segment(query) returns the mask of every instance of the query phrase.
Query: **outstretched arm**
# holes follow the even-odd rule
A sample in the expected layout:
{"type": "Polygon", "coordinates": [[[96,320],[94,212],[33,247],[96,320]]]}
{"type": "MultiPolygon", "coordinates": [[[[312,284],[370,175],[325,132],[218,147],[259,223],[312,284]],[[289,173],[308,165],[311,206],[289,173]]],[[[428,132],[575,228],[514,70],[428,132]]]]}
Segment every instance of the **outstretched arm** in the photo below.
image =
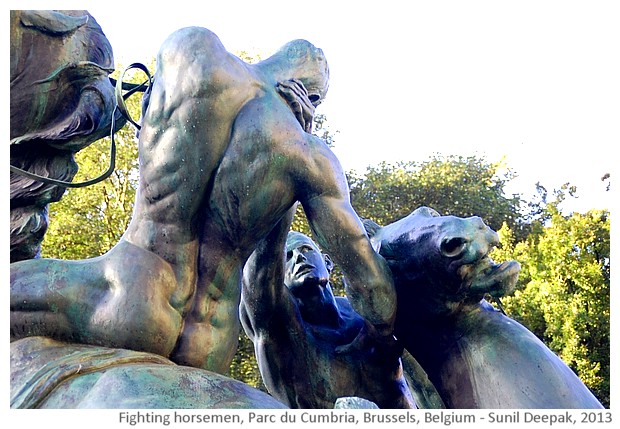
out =
{"type": "Polygon", "coordinates": [[[307,178],[309,191],[302,202],[310,225],[321,247],[335,259],[342,269],[347,280],[347,294],[355,311],[365,318],[381,336],[388,336],[392,334],[396,310],[396,295],[390,271],[384,259],[374,251],[360,219],[351,205],[346,179],[338,161],[330,151],[322,150],[314,158],[314,162],[305,170],[311,176],[307,178]]]}
{"type": "Polygon", "coordinates": [[[284,250],[287,236],[296,206],[293,206],[273,229],[266,238],[260,242],[246,263],[243,271],[242,290],[240,309],[240,316],[243,327],[247,334],[253,341],[260,331],[268,330],[275,315],[284,316],[290,323],[294,323],[293,306],[288,291],[284,285],[284,250]]]}

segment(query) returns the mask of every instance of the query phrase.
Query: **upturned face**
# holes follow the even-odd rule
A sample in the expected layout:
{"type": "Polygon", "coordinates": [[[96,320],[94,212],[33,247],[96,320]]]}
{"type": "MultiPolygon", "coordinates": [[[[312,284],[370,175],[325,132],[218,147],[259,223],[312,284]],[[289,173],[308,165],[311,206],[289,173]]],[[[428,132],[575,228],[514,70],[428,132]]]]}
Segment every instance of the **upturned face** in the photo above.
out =
{"type": "Polygon", "coordinates": [[[312,240],[301,234],[293,233],[287,238],[285,272],[284,283],[295,296],[299,297],[302,295],[313,294],[317,293],[322,294],[322,289],[324,289],[328,283],[332,264],[328,256],[323,254],[312,240]]]}

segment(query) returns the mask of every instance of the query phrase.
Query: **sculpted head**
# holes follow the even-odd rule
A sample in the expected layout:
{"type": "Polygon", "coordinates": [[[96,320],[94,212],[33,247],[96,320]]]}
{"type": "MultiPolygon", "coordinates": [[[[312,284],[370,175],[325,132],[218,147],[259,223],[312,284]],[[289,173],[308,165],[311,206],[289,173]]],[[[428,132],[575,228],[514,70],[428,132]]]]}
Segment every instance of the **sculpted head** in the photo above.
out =
{"type": "Polygon", "coordinates": [[[323,254],[313,240],[304,234],[293,231],[288,234],[286,245],[286,257],[284,283],[294,296],[302,300],[310,298],[324,298],[326,294],[332,296],[331,289],[329,285],[329,278],[333,267],[333,263],[331,259],[327,254],[323,254]]]}
{"type": "Polygon", "coordinates": [[[423,206],[406,217],[384,227],[379,226],[372,222],[365,222],[374,247],[386,260],[393,274],[400,302],[406,302],[408,312],[412,312],[410,305],[415,306],[418,313],[429,314],[448,314],[460,308],[463,304],[479,302],[487,293],[497,297],[510,293],[514,288],[520,267],[516,261],[508,261],[498,265],[489,258],[488,254],[492,248],[499,244],[498,234],[489,228],[479,217],[462,218],[453,216],[441,216],[434,210],[423,206]]]}
{"type": "Polygon", "coordinates": [[[329,282],[329,278],[333,265],[331,258],[326,254],[322,253],[314,241],[309,237],[304,234],[293,231],[288,234],[286,245],[285,285],[292,290],[305,285],[311,285],[316,284],[324,287],[329,282]]]}
{"type": "Polygon", "coordinates": [[[112,47],[95,19],[86,11],[25,11],[11,11],[11,90],[10,94],[11,122],[10,136],[12,146],[29,144],[41,146],[48,146],[66,151],[76,152],[110,133],[114,103],[114,89],[108,77],[115,70],[112,47]]]}
{"type": "Polygon", "coordinates": [[[298,39],[287,43],[282,47],[272,56],[261,62],[263,66],[269,66],[271,70],[281,74],[275,78],[279,80],[297,79],[301,81],[307,90],[310,101],[316,106],[323,100],[327,93],[329,85],[329,67],[323,51],[306,40],[298,39]]]}

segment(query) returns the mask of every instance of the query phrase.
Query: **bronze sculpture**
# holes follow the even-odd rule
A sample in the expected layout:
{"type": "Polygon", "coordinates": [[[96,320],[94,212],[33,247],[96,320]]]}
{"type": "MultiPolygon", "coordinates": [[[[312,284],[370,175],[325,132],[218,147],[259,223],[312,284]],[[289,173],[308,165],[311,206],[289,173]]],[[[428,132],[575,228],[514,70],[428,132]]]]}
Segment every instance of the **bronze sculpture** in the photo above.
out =
{"type": "Polygon", "coordinates": [[[339,349],[351,343],[364,328],[366,321],[353,310],[346,298],[333,296],[329,280],[333,263],[327,254],[323,254],[310,238],[298,232],[288,232],[288,223],[283,222],[261,242],[245,266],[240,310],[242,325],[253,343],[261,375],[270,394],[292,408],[333,408],[337,398],[351,396],[360,397],[371,401],[381,408],[415,408],[415,403],[405,380],[400,358],[403,349],[396,344],[370,340],[354,352],[344,352],[339,349]]]}
{"type": "MultiPolygon", "coordinates": [[[[100,257],[79,261],[35,259],[45,227],[46,204],[61,197],[64,188],[11,175],[11,260],[31,259],[11,264],[11,366],[16,406],[78,406],[66,399],[82,394],[81,387],[92,387],[81,406],[129,406],[125,399],[141,406],[184,407],[163,394],[190,374],[204,383],[228,381],[189,365],[224,373],[235,351],[243,265],[256,249],[246,269],[246,293],[242,306],[245,327],[256,340],[259,336],[263,297],[246,300],[251,295],[273,292],[274,285],[284,292],[282,266],[259,263],[280,251],[295,202],[302,203],[318,242],[340,264],[347,278],[350,303],[323,295],[321,315],[305,310],[308,296],[287,307],[287,317],[279,320],[279,328],[311,329],[314,339],[327,335],[314,363],[329,371],[330,365],[372,363],[368,373],[341,371],[304,398],[289,399],[301,391],[296,384],[274,379],[274,390],[292,406],[328,406],[333,396],[363,394],[385,406],[411,406],[411,399],[403,389],[398,360],[399,346],[392,337],[393,331],[420,362],[450,408],[528,407],[595,408],[601,405],[567,367],[525,328],[503,315],[482,299],[486,293],[499,297],[515,285],[518,263],[493,264],[486,255],[498,237],[479,220],[441,217],[429,209],[419,209],[409,217],[382,228],[367,222],[377,253],[350,204],[346,180],[339,163],[323,142],[311,135],[313,112],[327,92],[329,72],[323,52],[302,39],[293,41],[266,60],[252,66],[227,52],[217,37],[207,29],[192,27],[173,32],[160,49],[152,92],[145,101],[140,139],[140,183],[132,223],[116,247],[100,257]],[[62,384],[61,395],[37,395],[38,388],[48,386],[47,373],[74,369],[73,355],[93,371],[80,380],[62,384]],[[101,396],[126,379],[132,388],[143,382],[143,375],[159,374],[165,382],[146,386],[161,396],[116,398],[101,396]],[[106,383],[98,384],[98,356],[110,357],[106,383]],[[385,352],[385,363],[373,361],[372,345],[385,352]],[[58,352],[59,360],[46,361],[46,347],[58,352]],[[397,310],[391,272],[395,276],[400,306],[397,310]],[[363,387],[351,392],[352,384],[363,387]]],[[[111,49],[96,22],[85,12],[11,11],[11,164],[61,171],[59,178],[70,180],[75,173],[72,155],[111,130],[111,49]],[[56,40],[70,40],[85,48],[86,60],[68,60],[60,49],[58,70],[26,67],[18,49],[41,49],[34,41],[41,34],[56,40]],[[48,109],[27,104],[41,100],[35,89],[44,88],[48,109]],[[19,122],[19,112],[34,113],[31,121],[19,122]]],[[[281,406],[270,398],[253,399],[254,391],[243,389],[242,406],[281,406]]],[[[261,361],[270,368],[291,364],[289,357],[261,361]]],[[[215,406],[205,396],[192,406],[215,406]]],[[[314,353],[298,342],[306,357],[314,353]]],[[[266,354],[264,342],[256,351],[266,354]]]]}
{"type": "Polygon", "coordinates": [[[155,354],[79,344],[69,344],[42,337],[28,337],[11,343],[11,379],[10,408],[46,408],[50,409],[101,408],[141,409],[230,408],[287,408],[283,404],[267,394],[231,378],[205,370],[177,365],[165,358],[155,354]]]}
{"type": "Polygon", "coordinates": [[[111,131],[114,102],[114,88],[108,78],[114,69],[112,48],[99,25],[87,11],[55,11],[11,10],[10,15],[10,161],[12,169],[10,175],[10,254],[11,262],[38,257],[48,221],[47,210],[50,203],[60,200],[65,190],[62,186],[42,182],[15,172],[14,167],[43,176],[70,182],[78,171],[73,156],[89,144],[119,129],[125,122],[119,117],[111,131]]]}
{"type": "Polygon", "coordinates": [[[486,294],[496,298],[512,293],[521,267],[515,260],[496,265],[488,256],[489,250],[499,243],[498,236],[477,217],[464,219],[451,216],[440,216],[434,210],[422,207],[404,218],[382,228],[371,222],[365,222],[374,245],[386,259],[393,273],[399,301],[408,303],[398,308],[395,333],[424,369],[448,408],[602,408],[601,404],[569,367],[531,332],[493,307],[484,298],[486,294]]]}
{"type": "Polygon", "coordinates": [[[310,134],[305,118],[312,117],[312,105],[322,101],[328,86],[328,68],[323,52],[304,40],[292,41],[267,60],[251,65],[228,53],[215,34],[204,28],[192,27],[176,31],[163,44],[157,57],[157,69],[139,137],[140,182],[131,223],[119,243],[105,255],[85,261],[33,260],[11,264],[11,339],[40,334],[67,341],[154,352],[181,364],[225,372],[236,350],[241,269],[258,241],[264,237],[296,201],[301,201],[320,244],[340,263],[350,283],[349,294],[353,307],[377,328],[368,333],[379,336],[391,333],[395,312],[395,296],[388,268],[372,248],[361,223],[350,204],[345,176],[336,157],[322,141],[310,134]]]}

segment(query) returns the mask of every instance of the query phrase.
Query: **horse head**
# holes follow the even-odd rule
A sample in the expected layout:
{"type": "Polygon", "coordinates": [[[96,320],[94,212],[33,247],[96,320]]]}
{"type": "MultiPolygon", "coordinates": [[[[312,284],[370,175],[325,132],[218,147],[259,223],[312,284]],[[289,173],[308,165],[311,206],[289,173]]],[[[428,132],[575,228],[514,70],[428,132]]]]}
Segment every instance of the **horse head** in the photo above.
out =
{"type": "Polygon", "coordinates": [[[365,224],[375,248],[386,260],[393,274],[399,301],[399,314],[415,318],[428,318],[452,314],[468,304],[476,304],[487,294],[498,297],[511,293],[514,289],[520,268],[518,262],[510,260],[497,265],[489,256],[489,252],[499,244],[499,236],[478,217],[441,216],[435,210],[422,206],[406,217],[381,228],[367,220],[365,224]]]}

